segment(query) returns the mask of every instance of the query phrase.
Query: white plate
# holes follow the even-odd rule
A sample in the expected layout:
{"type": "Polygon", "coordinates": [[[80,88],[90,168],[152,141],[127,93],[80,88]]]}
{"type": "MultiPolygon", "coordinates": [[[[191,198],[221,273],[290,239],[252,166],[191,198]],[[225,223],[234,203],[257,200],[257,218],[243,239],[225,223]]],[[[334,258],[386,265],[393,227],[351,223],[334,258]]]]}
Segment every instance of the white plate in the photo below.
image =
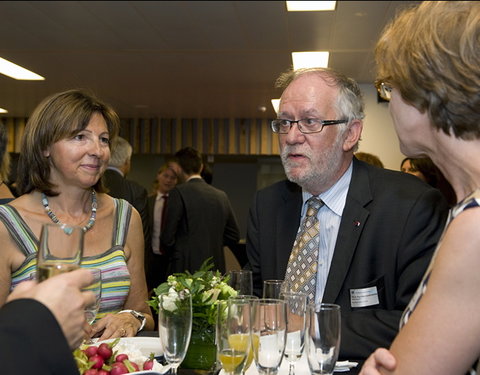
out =
{"type": "MultiPolygon", "coordinates": [[[[126,337],[120,339],[119,343],[130,346],[134,346],[139,349],[142,354],[147,357],[153,352],[155,356],[159,356],[163,355],[163,349],[161,345],[159,337],[145,337],[139,336],[141,337],[126,337]]],[[[96,341],[94,345],[98,345],[103,342],[109,343],[114,340],[113,338],[108,340],[96,341]]]]}

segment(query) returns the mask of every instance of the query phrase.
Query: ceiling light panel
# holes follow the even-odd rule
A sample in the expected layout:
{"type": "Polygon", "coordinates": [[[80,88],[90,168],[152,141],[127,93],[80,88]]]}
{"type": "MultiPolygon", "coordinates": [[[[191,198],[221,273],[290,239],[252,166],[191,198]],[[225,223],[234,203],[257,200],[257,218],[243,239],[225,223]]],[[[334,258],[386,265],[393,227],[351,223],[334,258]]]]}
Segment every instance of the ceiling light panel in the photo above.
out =
{"type": "Polygon", "coordinates": [[[44,80],[45,78],[20,66],[0,57],[0,73],[15,79],[20,80],[44,80]]]}
{"type": "Polygon", "coordinates": [[[312,51],[310,52],[292,52],[292,58],[294,70],[304,68],[321,67],[325,68],[328,67],[329,56],[329,52],[325,51],[312,51]]]}
{"type": "Polygon", "coordinates": [[[287,9],[289,11],[334,11],[336,7],[336,1],[286,1],[287,9]]]}

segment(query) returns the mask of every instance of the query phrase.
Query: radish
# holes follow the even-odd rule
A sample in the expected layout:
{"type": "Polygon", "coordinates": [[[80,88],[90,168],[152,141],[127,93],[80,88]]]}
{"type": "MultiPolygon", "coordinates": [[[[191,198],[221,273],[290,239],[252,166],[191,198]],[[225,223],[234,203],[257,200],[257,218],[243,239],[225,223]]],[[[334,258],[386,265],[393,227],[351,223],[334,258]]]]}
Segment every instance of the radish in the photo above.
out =
{"type": "Polygon", "coordinates": [[[92,366],[90,367],[93,369],[101,369],[104,364],[104,358],[101,356],[97,354],[89,358],[89,362],[93,362],[92,366]]]}
{"type": "Polygon", "coordinates": [[[111,348],[108,344],[104,343],[102,343],[98,348],[98,349],[97,353],[104,359],[108,359],[112,356],[113,352],[111,348]]]}
{"type": "Polygon", "coordinates": [[[97,346],[88,346],[84,351],[87,356],[89,358],[97,354],[98,348],[97,346]]]}
{"type": "Polygon", "coordinates": [[[128,374],[129,372],[129,371],[125,365],[123,363],[119,362],[114,362],[116,363],[112,364],[112,368],[110,372],[110,375],[121,375],[128,374]]]}
{"type": "Polygon", "coordinates": [[[129,359],[127,354],[118,354],[115,359],[116,362],[123,362],[125,360],[129,359]]]}
{"type": "Polygon", "coordinates": [[[99,373],[97,369],[90,369],[86,371],[82,374],[85,375],[98,375],[99,373]]]}
{"type": "Polygon", "coordinates": [[[143,370],[151,370],[153,369],[154,361],[154,353],[151,353],[148,360],[145,361],[143,365],[143,370]]]}

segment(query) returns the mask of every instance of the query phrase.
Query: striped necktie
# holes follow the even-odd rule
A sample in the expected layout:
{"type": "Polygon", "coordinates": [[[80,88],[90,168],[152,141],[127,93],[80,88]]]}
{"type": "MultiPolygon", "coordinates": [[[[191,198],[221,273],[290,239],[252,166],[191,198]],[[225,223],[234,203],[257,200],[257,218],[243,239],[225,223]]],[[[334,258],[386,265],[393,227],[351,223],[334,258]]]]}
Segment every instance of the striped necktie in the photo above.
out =
{"type": "Polygon", "coordinates": [[[324,204],[322,200],[314,196],[307,201],[307,210],[306,215],[301,224],[288,262],[285,280],[289,282],[293,292],[301,292],[307,294],[310,303],[315,301],[317,265],[319,246],[319,222],[317,216],[319,210],[324,204]]]}

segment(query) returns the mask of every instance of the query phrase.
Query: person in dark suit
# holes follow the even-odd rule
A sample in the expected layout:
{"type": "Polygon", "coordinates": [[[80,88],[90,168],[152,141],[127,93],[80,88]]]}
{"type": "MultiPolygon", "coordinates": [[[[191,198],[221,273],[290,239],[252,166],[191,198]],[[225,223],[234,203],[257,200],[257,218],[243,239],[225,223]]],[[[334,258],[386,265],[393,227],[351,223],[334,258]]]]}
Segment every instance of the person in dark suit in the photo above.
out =
{"type": "Polygon", "coordinates": [[[81,293],[80,289],[89,285],[93,279],[91,273],[86,269],[80,269],[75,271],[55,276],[37,284],[33,281],[25,281],[10,294],[5,305],[0,310],[0,360],[2,364],[1,373],[7,375],[24,375],[28,374],[45,375],[78,375],[78,370],[72,355],[72,350],[78,347],[85,336],[84,325],[88,325],[85,320],[84,309],[86,305],[94,302],[94,296],[92,292],[81,293]]]}
{"type": "Polygon", "coordinates": [[[175,155],[182,169],[186,182],[179,185],[170,192],[165,225],[161,235],[161,246],[170,254],[170,273],[187,271],[196,272],[207,258],[212,257],[215,268],[225,274],[225,259],[223,246],[235,246],[239,240],[239,231],[237,221],[226,193],[208,184],[201,178],[202,162],[201,154],[189,146],[178,151],[175,155]]]}
{"type": "MultiPolygon", "coordinates": [[[[272,130],[278,133],[282,161],[288,181],[282,181],[257,192],[250,210],[247,229],[247,254],[254,278],[255,293],[260,296],[263,279],[286,279],[287,268],[295,259],[290,259],[299,226],[306,214],[306,201],[312,197],[318,197],[324,204],[318,211],[319,235],[316,245],[318,256],[316,260],[313,285],[315,302],[335,303],[341,305],[342,319],[340,357],[344,359],[364,359],[378,346],[387,346],[397,333],[400,317],[428,265],[447,215],[447,205],[439,191],[412,177],[395,171],[377,168],[353,157],[361,135],[364,107],[360,90],[356,82],[331,69],[316,68],[299,70],[283,74],[277,83],[285,87],[280,103],[278,119],[272,122],[272,130]]],[[[296,278],[290,275],[289,282],[296,278]]]]}
{"type": "Polygon", "coordinates": [[[169,193],[177,184],[178,179],[176,174],[170,163],[167,162],[159,168],[156,176],[155,185],[155,192],[148,197],[147,203],[149,224],[152,236],[151,243],[145,246],[145,266],[148,290],[151,290],[166,280],[167,276],[168,256],[162,249],[160,245],[160,237],[162,229],[165,225],[165,215],[168,202],[169,193]]]}
{"type": "Polygon", "coordinates": [[[116,198],[124,199],[133,205],[140,215],[142,220],[145,244],[149,243],[150,239],[150,228],[148,224],[147,201],[148,192],[143,186],[134,181],[127,179],[126,177],[130,170],[131,166],[131,158],[133,150],[128,141],[121,137],[117,137],[112,149],[111,157],[107,168],[103,176],[104,183],[108,189],[108,194],[116,198]]]}

